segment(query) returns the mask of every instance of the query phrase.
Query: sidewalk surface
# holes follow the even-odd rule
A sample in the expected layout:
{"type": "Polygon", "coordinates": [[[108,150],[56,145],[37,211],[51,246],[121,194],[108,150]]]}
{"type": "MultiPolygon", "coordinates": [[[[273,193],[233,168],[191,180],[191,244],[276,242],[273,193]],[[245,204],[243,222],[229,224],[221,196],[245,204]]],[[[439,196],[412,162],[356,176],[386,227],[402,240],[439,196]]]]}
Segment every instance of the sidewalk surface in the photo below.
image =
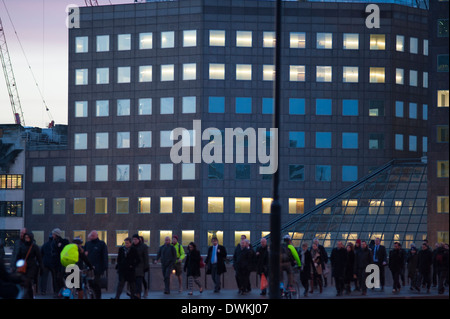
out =
{"type": "MultiPolygon", "coordinates": [[[[307,297],[303,297],[304,289],[301,289],[300,299],[308,300],[309,299],[374,299],[372,298],[389,299],[397,298],[404,299],[449,299],[449,291],[447,286],[445,294],[438,294],[437,288],[431,288],[430,293],[426,293],[426,289],[422,289],[420,293],[416,291],[410,291],[409,287],[402,287],[399,293],[392,293],[392,287],[385,287],[384,292],[379,289],[368,290],[366,296],[362,296],[360,292],[353,291],[350,295],[336,296],[336,292],[335,287],[331,286],[323,289],[321,295],[317,289],[311,295],[309,292],[307,297]]],[[[163,293],[163,291],[151,291],[145,299],[184,299],[188,300],[215,299],[255,299],[264,300],[270,298],[267,296],[260,296],[260,289],[254,289],[249,293],[243,296],[238,294],[237,290],[233,290],[227,289],[215,294],[213,290],[206,290],[200,294],[198,290],[194,290],[194,293],[191,297],[186,290],[181,292],[174,290],[168,295],[163,293]]],[[[54,299],[51,294],[43,295],[37,294],[35,299],[54,299]]],[[[102,299],[110,299],[114,297],[114,293],[102,293],[102,299]]],[[[129,299],[125,292],[123,292],[120,299],[129,299]]]]}

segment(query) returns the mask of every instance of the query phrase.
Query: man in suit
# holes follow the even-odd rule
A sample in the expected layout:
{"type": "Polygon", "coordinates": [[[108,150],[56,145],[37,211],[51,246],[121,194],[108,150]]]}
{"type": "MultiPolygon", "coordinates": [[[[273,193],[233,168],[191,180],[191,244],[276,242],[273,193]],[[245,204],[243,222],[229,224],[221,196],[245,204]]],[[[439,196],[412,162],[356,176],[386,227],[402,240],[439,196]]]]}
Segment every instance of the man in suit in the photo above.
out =
{"type": "Polygon", "coordinates": [[[380,238],[376,238],[375,241],[375,245],[373,249],[373,262],[377,265],[378,265],[380,272],[380,277],[381,291],[384,291],[385,279],[385,267],[387,264],[387,255],[386,251],[385,246],[381,245],[380,242],[380,238]]]}
{"type": "Polygon", "coordinates": [[[226,250],[224,246],[218,244],[218,240],[216,236],[211,239],[212,246],[209,247],[207,257],[205,262],[207,266],[207,274],[211,274],[213,281],[215,285],[214,292],[216,293],[220,292],[221,282],[220,275],[226,272],[225,261],[227,254],[226,250]]]}

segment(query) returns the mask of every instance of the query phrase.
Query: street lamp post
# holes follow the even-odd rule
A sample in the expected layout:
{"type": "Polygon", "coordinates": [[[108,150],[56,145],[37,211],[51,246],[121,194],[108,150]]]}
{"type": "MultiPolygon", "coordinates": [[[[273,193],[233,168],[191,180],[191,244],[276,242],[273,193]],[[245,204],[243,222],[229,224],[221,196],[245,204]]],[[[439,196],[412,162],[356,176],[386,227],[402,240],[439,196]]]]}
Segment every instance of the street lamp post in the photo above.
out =
{"type": "MultiPolygon", "coordinates": [[[[280,256],[281,234],[281,205],[279,199],[279,170],[280,164],[273,176],[273,201],[271,205],[270,228],[270,236],[271,240],[270,253],[269,297],[272,299],[280,299],[280,256]]],[[[275,19],[275,30],[276,34],[275,47],[275,78],[273,91],[274,101],[274,106],[273,127],[278,131],[276,137],[278,140],[277,146],[280,147],[279,138],[280,134],[279,130],[280,116],[280,105],[281,100],[280,96],[281,74],[281,16],[282,0],[276,0],[275,19]]],[[[279,151],[275,153],[279,157],[279,151]]],[[[279,163],[278,158],[276,163],[279,163]]]]}

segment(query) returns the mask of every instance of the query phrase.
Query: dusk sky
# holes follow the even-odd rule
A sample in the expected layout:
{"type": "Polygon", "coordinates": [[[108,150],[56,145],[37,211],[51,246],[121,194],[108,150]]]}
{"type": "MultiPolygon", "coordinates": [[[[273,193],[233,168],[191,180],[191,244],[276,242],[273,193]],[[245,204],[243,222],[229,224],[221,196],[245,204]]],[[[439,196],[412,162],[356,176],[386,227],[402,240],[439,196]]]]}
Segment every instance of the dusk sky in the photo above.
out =
{"type": "MultiPolygon", "coordinates": [[[[46,127],[50,121],[26,60],[27,58],[43,96],[56,124],[67,124],[68,78],[68,30],[66,26],[66,7],[70,4],[85,6],[85,0],[0,0],[0,15],[5,31],[8,48],[12,62],[26,126],[46,127]],[[5,3],[25,52],[26,59],[21,49],[6,11],[5,3]]],[[[3,70],[0,70],[0,124],[15,123],[4,77],[3,70]]],[[[99,5],[126,3],[131,3],[135,0],[98,0],[99,5]]]]}

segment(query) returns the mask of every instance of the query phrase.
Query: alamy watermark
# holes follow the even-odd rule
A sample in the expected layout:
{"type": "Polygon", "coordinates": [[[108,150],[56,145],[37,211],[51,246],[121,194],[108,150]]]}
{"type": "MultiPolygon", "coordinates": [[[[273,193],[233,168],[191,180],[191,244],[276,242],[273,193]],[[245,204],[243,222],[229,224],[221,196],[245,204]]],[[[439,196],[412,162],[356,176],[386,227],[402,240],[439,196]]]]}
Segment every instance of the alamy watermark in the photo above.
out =
{"type": "Polygon", "coordinates": [[[171,161],[176,164],[181,163],[199,163],[203,162],[208,164],[215,163],[245,163],[245,153],[247,153],[247,163],[260,163],[259,174],[272,174],[276,172],[278,168],[278,129],[255,128],[249,127],[244,130],[240,127],[236,128],[225,128],[224,133],[225,137],[222,136],[222,131],[214,127],[210,127],[202,131],[202,127],[201,120],[193,120],[193,129],[189,130],[185,128],[179,127],[171,131],[170,139],[178,142],[173,145],[170,152],[171,161]],[[210,141],[205,145],[202,149],[202,141],[210,141]]]}
{"type": "Polygon", "coordinates": [[[65,11],[68,15],[66,18],[66,27],[69,29],[76,28],[80,28],[80,10],[78,6],[78,5],[73,4],[69,4],[68,6],[67,4],[65,11]]]}

